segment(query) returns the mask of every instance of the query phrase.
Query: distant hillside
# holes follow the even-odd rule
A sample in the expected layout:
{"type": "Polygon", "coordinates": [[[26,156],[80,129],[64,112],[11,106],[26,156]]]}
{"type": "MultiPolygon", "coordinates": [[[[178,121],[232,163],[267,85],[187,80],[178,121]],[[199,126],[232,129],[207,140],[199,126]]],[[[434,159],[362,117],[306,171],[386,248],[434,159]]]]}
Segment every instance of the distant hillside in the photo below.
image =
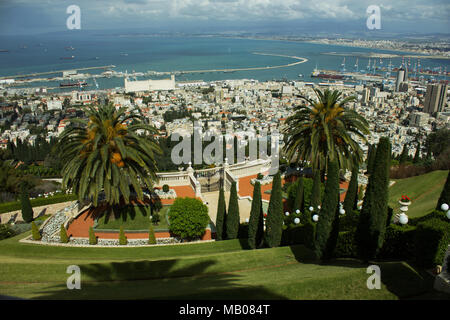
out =
{"type": "Polygon", "coordinates": [[[394,214],[399,213],[400,206],[398,202],[402,195],[406,195],[411,198],[412,202],[407,213],[408,217],[419,217],[428,213],[434,209],[441,192],[445,183],[448,171],[444,170],[438,170],[423,175],[402,179],[394,179],[395,183],[389,190],[389,204],[394,210],[394,214]]]}

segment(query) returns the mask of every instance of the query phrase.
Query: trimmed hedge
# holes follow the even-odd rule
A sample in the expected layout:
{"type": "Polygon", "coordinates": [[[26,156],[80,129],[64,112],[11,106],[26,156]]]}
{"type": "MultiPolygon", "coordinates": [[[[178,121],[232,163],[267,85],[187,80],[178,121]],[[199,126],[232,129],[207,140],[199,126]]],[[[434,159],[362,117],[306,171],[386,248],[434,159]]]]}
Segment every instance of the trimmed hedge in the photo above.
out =
{"type": "Polygon", "coordinates": [[[417,225],[417,229],[415,234],[416,256],[416,260],[419,265],[425,267],[432,267],[436,265],[442,265],[445,255],[445,253],[450,242],[450,223],[437,218],[433,218],[422,222],[417,225]]]}
{"type": "MultiPolygon", "coordinates": [[[[72,194],[59,194],[61,195],[56,195],[51,197],[45,198],[41,198],[30,200],[32,207],[36,207],[53,204],[70,201],[74,201],[78,199],[76,195],[72,194]]],[[[0,214],[9,212],[14,211],[21,210],[21,203],[22,202],[19,201],[15,202],[9,202],[0,204],[0,214]]]]}
{"type": "Polygon", "coordinates": [[[386,233],[384,243],[378,255],[379,258],[388,259],[400,259],[413,260],[416,255],[415,243],[415,239],[416,227],[409,225],[402,225],[390,224],[386,229],[386,233]]]}
{"type": "Polygon", "coordinates": [[[334,252],[334,256],[339,257],[356,257],[357,255],[357,247],[355,241],[355,229],[354,229],[350,231],[344,231],[339,233],[337,242],[336,247],[334,252]]]}
{"type": "Polygon", "coordinates": [[[9,225],[5,224],[0,224],[0,240],[6,239],[11,237],[15,235],[14,231],[12,229],[9,225]]]}
{"type": "Polygon", "coordinates": [[[282,245],[290,245],[303,244],[308,248],[312,249],[314,240],[315,230],[315,225],[310,223],[305,223],[307,224],[302,224],[294,226],[289,226],[283,230],[282,245]]]}

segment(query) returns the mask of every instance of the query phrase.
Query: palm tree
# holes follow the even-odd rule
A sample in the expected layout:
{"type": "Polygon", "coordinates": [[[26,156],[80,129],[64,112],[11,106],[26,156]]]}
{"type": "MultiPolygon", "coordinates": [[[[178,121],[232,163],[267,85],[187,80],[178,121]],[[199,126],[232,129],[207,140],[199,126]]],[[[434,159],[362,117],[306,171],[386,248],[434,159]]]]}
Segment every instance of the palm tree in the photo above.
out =
{"type": "Polygon", "coordinates": [[[354,111],[345,108],[346,104],[357,99],[353,96],[341,99],[342,93],[337,90],[331,91],[327,89],[323,92],[314,88],[318,100],[314,101],[305,97],[301,97],[309,103],[309,105],[299,105],[294,108],[295,113],[286,120],[287,127],[283,130],[287,138],[285,149],[287,158],[298,163],[305,162],[310,162],[314,170],[326,170],[328,161],[337,159],[340,169],[351,169],[354,161],[362,162],[363,153],[358,143],[354,140],[354,136],[361,138],[363,142],[366,141],[365,134],[369,133],[368,123],[365,119],[354,111]]]}
{"type": "Polygon", "coordinates": [[[98,206],[99,196],[103,191],[107,204],[111,206],[117,205],[123,201],[129,204],[131,183],[139,201],[143,199],[142,185],[144,185],[151,190],[153,183],[156,179],[156,168],[155,153],[161,153],[160,147],[147,135],[156,133],[155,128],[145,123],[144,118],[133,112],[128,112],[123,108],[117,109],[111,105],[101,105],[97,110],[91,106],[87,108],[86,112],[89,120],[79,119],[72,120],[73,124],[62,133],[58,146],[59,154],[64,165],[62,171],[63,178],[62,182],[63,188],[72,188],[73,193],[78,194],[79,200],[90,199],[94,206],[98,206]]]}

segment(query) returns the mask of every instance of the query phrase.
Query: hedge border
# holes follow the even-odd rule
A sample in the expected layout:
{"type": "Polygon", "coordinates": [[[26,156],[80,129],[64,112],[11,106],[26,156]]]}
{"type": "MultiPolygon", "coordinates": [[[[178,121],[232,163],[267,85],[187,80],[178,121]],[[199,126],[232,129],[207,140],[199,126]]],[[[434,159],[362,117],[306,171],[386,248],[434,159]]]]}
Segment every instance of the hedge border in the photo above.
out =
{"type": "MultiPolygon", "coordinates": [[[[77,200],[79,198],[73,194],[63,194],[61,195],[56,195],[51,197],[34,199],[30,200],[32,207],[36,207],[53,204],[77,200]]],[[[6,213],[14,211],[21,210],[21,205],[20,200],[16,202],[9,202],[0,204],[0,214],[6,213]]]]}

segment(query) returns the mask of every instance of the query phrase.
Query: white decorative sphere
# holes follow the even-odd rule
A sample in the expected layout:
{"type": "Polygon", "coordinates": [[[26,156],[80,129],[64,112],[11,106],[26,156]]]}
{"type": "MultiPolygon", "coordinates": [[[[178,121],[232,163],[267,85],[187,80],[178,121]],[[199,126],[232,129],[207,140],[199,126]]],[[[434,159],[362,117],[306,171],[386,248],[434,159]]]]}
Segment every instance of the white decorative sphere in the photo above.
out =
{"type": "Polygon", "coordinates": [[[408,223],[408,216],[405,214],[400,214],[399,221],[400,223],[404,225],[408,223]]]}
{"type": "Polygon", "coordinates": [[[449,205],[445,203],[444,202],[441,206],[441,210],[444,211],[450,210],[449,209],[449,205]]]}
{"type": "Polygon", "coordinates": [[[447,218],[450,219],[450,210],[448,210],[446,214],[447,218]]]}
{"type": "Polygon", "coordinates": [[[299,224],[300,223],[300,219],[299,218],[295,218],[294,221],[295,224],[299,224]]]}
{"type": "Polygon", "coordinates": [[[317,215],[313,215],[312,220],[313,218],[313,221],[317,222],[319,218],[319,216],[317,215]]]}
{"type": "Polygon", "coordinates": [[[319,204],[317,207],[320,211],[321,207],[319,204]]]}
{"type": "Polygon", "coordinates": [[[285,216],[289,216],[289,212],[287,210],[285,213],[285,216]]]}
{"type": "Polygon", "coordinates": [[[313,211],[314,209],[311,205],[309,208],[309,211],[313,211]]]}
{"type": "Polygon", "coordinates": [[[299,208],[298,210],[297,208],[296,213],[299,214],[300,212],[299,208]]]}
{"type": "Polygon", "coordinates": [[[246,217],[245,222],[248,223],[249,221],[248,217],[247,219],[246,217]]]}
{"type": "Polygon", "coordinates": [[[345,210],[341,208],[339,211],[339,212],[341,215],[345,214],[345,210]]]}

